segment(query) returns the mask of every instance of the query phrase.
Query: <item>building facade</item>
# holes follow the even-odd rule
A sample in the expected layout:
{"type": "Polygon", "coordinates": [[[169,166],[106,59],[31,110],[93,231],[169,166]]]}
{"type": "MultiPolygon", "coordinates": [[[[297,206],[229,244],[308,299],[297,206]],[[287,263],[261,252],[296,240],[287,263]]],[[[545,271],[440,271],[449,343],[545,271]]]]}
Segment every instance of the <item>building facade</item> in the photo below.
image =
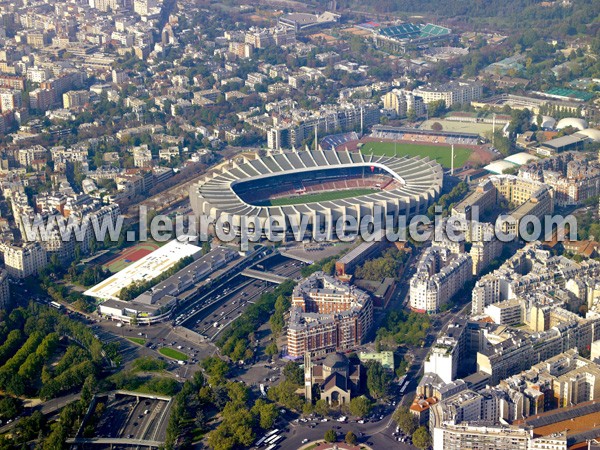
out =
{"type": "Polygon", "coordinates": [[[373,322],[373,304],[370,296],[363,291],[326,275],[321,272],[317,272],[298,284],[294,290],[287,336],[288,355],[295,358],[302,357],[306,352],[315,355],[353,348],[361,343],[371,329],[373,322]]]}

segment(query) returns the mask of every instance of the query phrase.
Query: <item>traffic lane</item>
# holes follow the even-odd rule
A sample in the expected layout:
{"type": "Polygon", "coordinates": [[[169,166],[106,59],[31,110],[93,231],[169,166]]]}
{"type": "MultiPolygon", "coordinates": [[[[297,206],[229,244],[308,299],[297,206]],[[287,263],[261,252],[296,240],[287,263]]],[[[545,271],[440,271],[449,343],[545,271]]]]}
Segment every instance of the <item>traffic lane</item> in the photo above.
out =
{"type": "Polygon", "coordinates": [[[122,432],[120,437],[124,438],[143,439],[143,430],[148,424],[151,418],[151,412],[158,404],[156,400],[142,400],[136,404],[124,429],[122,432]],[[148,411],[148,413],[144,412],[148,411]]]}
{"type": "Polygon", "coordinates": [[[220,308],[214,311],[210,317],[205,317],[205,320],[200,324],[196,325],[200,327],[199,332],[211,339],[228,324],[233,320],[238,317],[265,292],[264,286],[257,285],[228,300],[220,306],[220,308]],[[220,325],[217,327],[213,326],[216,322],[220,325]]]}
{"type": "MultiPolygon", "coordinates": [[[[262,281],[258,281],[241,290],[242,291],[227,295],[223,300],[219,307],[210,311],[212,315],[197,319],[196,324],[202,321],[201,329],[200,333],[206,336],[208,339],[213,340],[238,317],[242,315],[245,310],[251,303],[259,298],[261,294],[274,289],[275,285],[262,281]],[[216,328],[215,323],[219,323],[216,328]]],[[[292,262],[284,262],[270,268],[268,272],[272,273],[292,279],[295,279],[300,276],[301,264],[292,262]]]]}

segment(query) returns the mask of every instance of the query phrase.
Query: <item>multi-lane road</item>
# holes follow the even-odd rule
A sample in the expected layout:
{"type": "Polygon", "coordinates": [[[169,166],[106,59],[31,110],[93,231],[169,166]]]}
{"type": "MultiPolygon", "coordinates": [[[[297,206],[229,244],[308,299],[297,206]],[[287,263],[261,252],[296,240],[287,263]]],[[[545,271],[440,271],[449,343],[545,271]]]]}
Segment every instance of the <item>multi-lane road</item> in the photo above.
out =
{"type": "MultiPolygon", "coordinates": [[[[222,285],[214,295],[192,304],[187,309],[186,318],[175,328],[171,322],[147,326],[136,327],[103,319],[93,325],[94,331],[103,342],[119,342],[122,363],[128,367],[138,356],[151,356],[163,359],[170,364],[169,370],[179,378],[189,378],[198,368],[196,362],[214,354],[217,350],[213,341],[263,293],[275,289],[274,284],[237,275],[222,285]],[[188,355],[188,365],[182,366],[158,353],[162,347],[170,347],[188,355]],[[127,338],[144,338],[144,345],[138,345],[127,338]]],[[[302,263],[280,256],[273,256],[261,264],[265,271],[287,278],[298,279],[302,263]]]]}

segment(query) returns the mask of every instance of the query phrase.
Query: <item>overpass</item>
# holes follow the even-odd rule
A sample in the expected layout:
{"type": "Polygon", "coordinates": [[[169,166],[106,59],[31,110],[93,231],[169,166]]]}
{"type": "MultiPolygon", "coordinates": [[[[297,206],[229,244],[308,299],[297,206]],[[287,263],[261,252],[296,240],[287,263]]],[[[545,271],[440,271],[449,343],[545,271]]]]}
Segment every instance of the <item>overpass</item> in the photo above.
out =
{"type": "Polygon", "coordinates": [[[260,271],[252,269],[247,269],[243,271],[242,270],[241,274],[247,277],[269,282],[277,284],[281,284],[287,280],[287,278],[274,274],[268,272],[260,271]]]}
{"type": "Polygon", "coordinates": [[[122,438],[85,438],[77,437],[75,438],[70,438],[66,440],[66,444],[82,444],[89,445],[94,444],[108,446],[112,447],[113,445],[118,446],[132,446],[139,447],[158,448],[165,444],[164,442],[149,440],[122,438]]]}
{"type": "Polygon", "coordinates": [[[285,257],[299,261],[309,265],[314,263],[314,260],[307,257],[306,257],[282,250],[284,251],[280,251],[280,254],[285,257]]]}

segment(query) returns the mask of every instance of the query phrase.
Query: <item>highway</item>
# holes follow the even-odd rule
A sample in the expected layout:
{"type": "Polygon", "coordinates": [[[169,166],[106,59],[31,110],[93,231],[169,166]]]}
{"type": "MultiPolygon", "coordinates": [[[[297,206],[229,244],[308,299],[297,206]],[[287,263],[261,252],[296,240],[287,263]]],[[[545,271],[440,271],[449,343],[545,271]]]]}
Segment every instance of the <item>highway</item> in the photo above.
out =
{"type": "MultiPolygon", "coordinates": [[[[80,393],[74,393],[76,394],[71,394],[60,397],[43,402],[30,409],[30,412],[33,412],[37,410],[41,411],[45,415],[53,414],[61,409],[68,404],[79,399],[80,397],[80,393]]],[[[11,423],[6,424],[0,428],[0,434],[6,433],[16,425],[21,419],[21,417],[14,419],[11,423]]]]}
{"type": "MultiPolygon", "coordinates": [[[[212,300],[211,307],[200,310],[187,319],[182,325],[204,336],[207,340],[212,341],[237,318],[241,315],[249,305],[253,303],[264,293],[274,289],[274,284],[258,280],[250,280],[244,277],[237,277],[224,287],[223,292],[212,300]]],[[[284,257],[280,256],[272,258],[275,264],[271,265],[265,262],[265,272],[287,279],[297,279],[300,275],[301,263],[284,257]]]]}
{"type": "MultiPolygon", "coordinates": [[[[212,355],[218,350],[211,340],[218,336],[225,329],[251,304],[263,293],[275,288],[274,284],[237,275],[220,287],[218,293],[200,302],[190,305],[188,318],[179,326],[174,328],[172,323],[163,323],[150,326],[136,326],[122,325],[111,320],[101,319],[91,327],[102,342],[118,342],[123,365],[128,369],[135,358],[142,356],[150,356],[165,360],[169,365],[168,369],[178,378],[185,379],[191,376],[199,367],[195,364],[200,360],[212,355]],[[158,352],[163,347],[170,347],[189,356],[188,364],[182,366],[158,352]],[[141,338],[145,340],[145,345],[137,345],[126,338],[141,338]],[[221,326],[216,328],[212,325],[218,321],[221,326]]],[[[277,255],[260,263],[266,271],[287,278],[298,279],[302,263],[277,255]]]]}

